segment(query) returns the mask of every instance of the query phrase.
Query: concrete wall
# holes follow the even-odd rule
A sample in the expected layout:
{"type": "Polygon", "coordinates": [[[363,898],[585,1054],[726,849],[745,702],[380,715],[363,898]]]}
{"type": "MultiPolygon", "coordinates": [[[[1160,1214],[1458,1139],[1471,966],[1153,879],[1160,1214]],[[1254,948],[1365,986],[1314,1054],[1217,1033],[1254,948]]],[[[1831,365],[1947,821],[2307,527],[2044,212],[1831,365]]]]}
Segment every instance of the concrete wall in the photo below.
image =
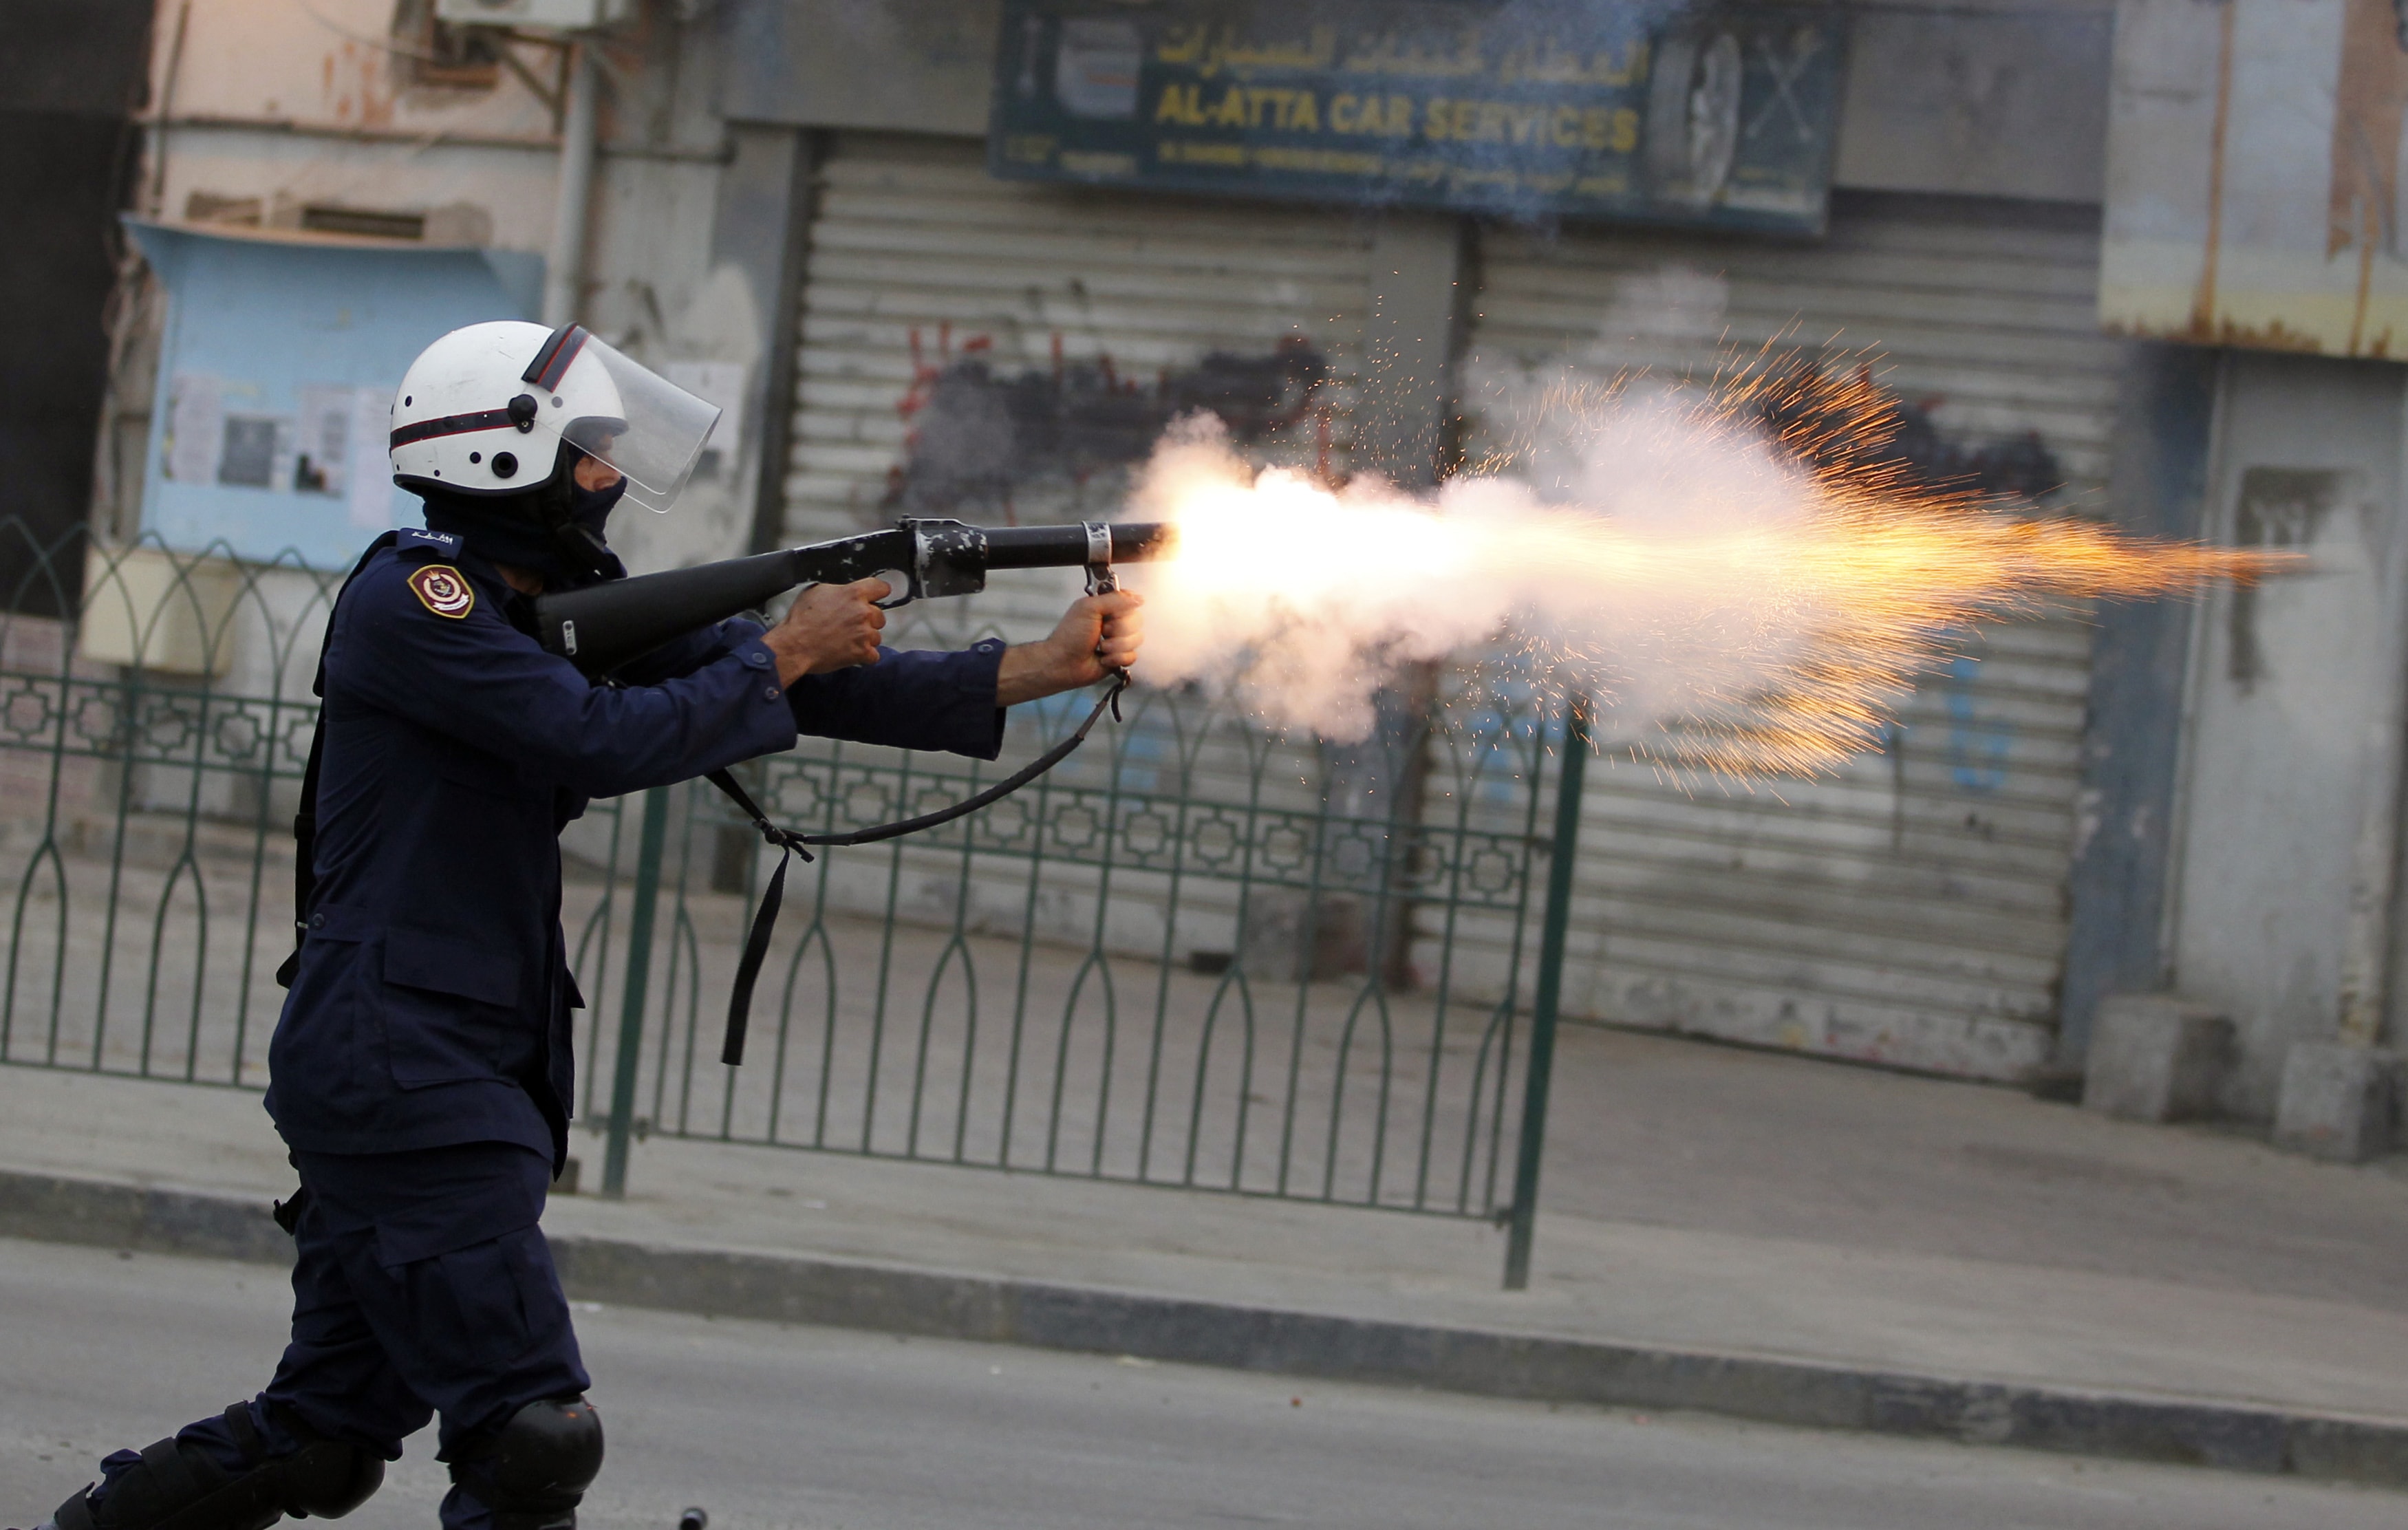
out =
{"type": "Polygon", "coordinates": [[[2292,1042],[2333,1040],[2348,988],[2384,979],[2397,847],[2392,825],[2400,778],[2401,616],[2403,605],[2402,437],[2408,372],[2398,365],[2235,351],[2225,357],[2203,531],[2209,540],[2293,547],[2311,557],[2311,571],[2246,592],[2217,591],[2201,606],[2193,634],[2177,852],[2168,920],[2172,986],[2231,1015],[2242,1051],[2224,1105],[2240,1115],[2269,1117],[2285,1051],[2292,1042]]]}
{"type": "Polygon", "coordinates": [[[1859,189],[1959,193],[2090,203],[2100,200],[2104,179],[2107,100],[2113,18],[2110,7],[2077,4],[1859,6],[1854,18],[1834,183],[1859,189]]]}
{"type": "MultiPolygon", "coordinates": [[[[150,92],[165,120],[150,133],[136,206],[175,220],[205,202],[256,198],[267,219],[308,202],[399,212],[441,209],[476,242],[543,254],[552,245],[559,151],[552,108],[528,80],[505,68],[488,88],[428,87],[412,73],[408,21],[419,0],[315,0],[306,7],[208,0],[162,0],[150,92]]],[[[767,146],[729,131],[716,111],[718,51],[706,23],[681,21],[680,7],[649,6],[645,21],[605,44],[600,160],[579,317],[616,345],[652,365],[681,361],[729,362],[743,367],[746,397],[731,438],[668,518],[629,511],[612,530],[633,565],[660,567],[740,552],[752,539],[762,387],[780,346],[771,344],[795,134],[781,131],[767,146]],[[764,177],[776,188],[766,280],[753,206],[764,177]]],[[[514,52],[538,85],[554,79],[556,57],[544,48],[521,44],[514,52]]]]}
{"type": "Polygon", "coordinates": [[[2389,0],[2122,0],[2109,111],[2111,147],[2100,292],[2101,320],[2121,333],[2340,356],[2399,358],[2408,351],[2408,253],[2398,224],[2401,169],[2408,150],[2408,51],[2400,47],[2401,10],[2389,0]]]}

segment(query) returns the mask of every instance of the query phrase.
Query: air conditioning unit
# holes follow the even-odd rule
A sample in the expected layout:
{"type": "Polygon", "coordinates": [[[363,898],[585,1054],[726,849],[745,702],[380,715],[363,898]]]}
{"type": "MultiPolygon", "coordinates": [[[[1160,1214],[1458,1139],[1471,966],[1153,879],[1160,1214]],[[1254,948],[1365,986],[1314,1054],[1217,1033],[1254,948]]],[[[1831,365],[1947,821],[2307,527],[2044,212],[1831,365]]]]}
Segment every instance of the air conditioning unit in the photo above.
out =
{"type": "Polygon", "coordinates": [[[486,25],[545,30],[583,31],[611,26],[634,17],[638,0],[437,0],[436,19],[452,25],[486,25]]]}

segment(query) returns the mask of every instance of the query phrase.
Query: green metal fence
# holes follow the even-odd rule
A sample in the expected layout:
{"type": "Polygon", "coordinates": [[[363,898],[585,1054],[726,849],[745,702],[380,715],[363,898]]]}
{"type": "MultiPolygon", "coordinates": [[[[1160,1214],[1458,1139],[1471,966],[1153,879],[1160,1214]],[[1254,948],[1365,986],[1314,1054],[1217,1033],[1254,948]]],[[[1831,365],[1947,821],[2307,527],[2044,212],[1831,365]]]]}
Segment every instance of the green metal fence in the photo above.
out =
{"type": "MultiPolygon", "coordinates": [[[[717,1063],[727,985],[769,855],[714,794],[695,783],[595,806],[564,836],[566,930],[587,1006],[580,1113],[605,1136],[605,1190],[624,1187],[633,1139],[658,1134],[1509,1221],[1512,1284],[1526,1273],[1579,772],[1556,770],[1563,722],[1512,665],[1453,673],[1421,706],[1389,706],[1371,742],[1343,747],[1269,732],[1197,694],[1147,689],[1062,768],[989,811],[913,839],[829,852],[791,874],[784,919],[758,990],[748,1065],[717,1063]],[[1542,932],[1532,893],[1552,850],[1556,866],[1542,932]]],[[[316,709],[308,687],[337,574],[130,548],[36,547],[0,522],[0,567],[21,570],[0,627],[0,889],[10,900],[0,1062],[256,1088],[281,994],[269,977],[290,945],[290,819],[316,709]],[[34,592],[74,618],[43,620],[34,592]]],[[[1067,696],[1019,710],[996,765],[817,740],[745,768],[753,793],[785,823],[834,830],[917,812],[977,791],[1069,727],[1082,700],[1067,696]]]]}

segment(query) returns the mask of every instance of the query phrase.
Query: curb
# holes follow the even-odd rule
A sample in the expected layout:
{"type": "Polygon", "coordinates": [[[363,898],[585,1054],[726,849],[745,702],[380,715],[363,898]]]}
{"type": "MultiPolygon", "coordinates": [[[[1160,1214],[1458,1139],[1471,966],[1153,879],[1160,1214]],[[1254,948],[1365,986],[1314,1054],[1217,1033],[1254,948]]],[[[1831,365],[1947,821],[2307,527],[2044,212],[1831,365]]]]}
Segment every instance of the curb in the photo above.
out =
{"type": "MultiPolygon", "coordinates": [[[[564,1236],[551,1239],[565,1286],[578,1299],[703,1314],[996,1342],[1354,1381],[1375,1381],[1516,1399],[1711,1412],[1784,1425],[1843,1429],[2408,1488],[2408,1423],[2266,1408],[1923,1377],[1807,1362],[1351,1318],[874,1264],[564,1236]]],[[[0,1237],[290,1265],[292,1246],[262,1200],[0,1170],[0,1237]]]]}

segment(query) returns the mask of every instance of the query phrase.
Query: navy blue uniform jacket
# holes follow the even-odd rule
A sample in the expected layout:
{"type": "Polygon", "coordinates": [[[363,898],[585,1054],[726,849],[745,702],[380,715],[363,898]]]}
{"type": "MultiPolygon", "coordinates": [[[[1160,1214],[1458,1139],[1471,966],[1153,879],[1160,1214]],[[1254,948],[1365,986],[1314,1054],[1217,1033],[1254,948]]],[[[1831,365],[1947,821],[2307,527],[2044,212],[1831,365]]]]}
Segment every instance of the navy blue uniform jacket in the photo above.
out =
{"type": "Polygon", "coordinates": [[[291,1147],[322,1153],[393,1152],[476,1141],[509,1141],[561,1160],[573,1095],[570,1010],[582,1005],[566,963],[557,835],[593,799],[664,785],[792,746],[798,733],[994,758],[1003,731],[995,694],[1000,642],[956,652],[884,652],[879,664],[781,685],[757,625],[729,621],[655,656],[626,688],[597,687],[533,639],[531,610],[490,565],[439,533],[404,532],[397,546],[373,554],[337,605],[325,650],[324,740],[318,803],[317,888],[294,979],[270,1048],[269,1113],[291,1147]]]}

